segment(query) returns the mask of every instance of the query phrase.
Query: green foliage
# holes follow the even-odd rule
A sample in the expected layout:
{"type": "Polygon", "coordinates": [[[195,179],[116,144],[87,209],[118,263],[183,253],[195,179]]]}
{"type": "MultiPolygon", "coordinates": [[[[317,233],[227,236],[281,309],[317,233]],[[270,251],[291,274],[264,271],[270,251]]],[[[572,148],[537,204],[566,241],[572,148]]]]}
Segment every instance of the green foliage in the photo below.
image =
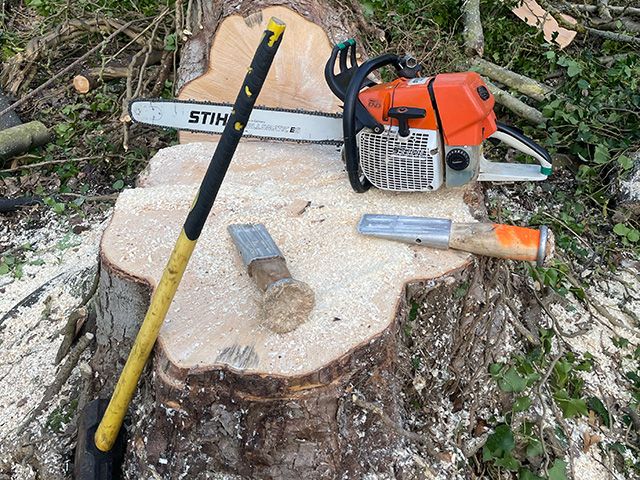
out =
{"type": "Polygon", "coordinates": [[[54,432],[59,433],[63,430],[65,426],[69,424],[76,412],[78,404],[78,399],[73,399],[68,403],[66,403],[53,410],[49,416],[46,423],[47,428],[54,432]]]}
{"type": "MultiPolygon", "coordinates": [[[[499,389],[507,394],[513,395],[509,410],[504,413],[504,422],[495,426],[494,431],[489,437],[483,449],[483,461],[495,466],[518,473],[518,478],[531,479],[542,478],[546,480],[566,478],[566,464],[557,457],[548,471],[548,476],[544,476],[540,468],[540,458],[544,452],[537,425],[528,420],[534,400],[539,392],[547,392],[565,419],[589,415],[589,410],[593,410],[605,426],[612,425],[609,413],[597,397],[585,397],[583,390],[583,382],[580,372],[592,371],[594,359],[590,354],[577,355],[570,351],[552,358],[554,343],[558,342],[552,329],[539,329],[540,346],[528,350],[523,354],[514,354],[508,362],[490,364],[489,371],[499,389]],[[521,426],[514,430],[513,424],[521,426]],[[520,421],[513,421],[517,416],[520,421]]],[[[557,442],[566,445],[566,439],[559,426],[556,430],[557,442]]],[[[636,377],[632,376],[640,388],[640,376],[636,377]]]]}

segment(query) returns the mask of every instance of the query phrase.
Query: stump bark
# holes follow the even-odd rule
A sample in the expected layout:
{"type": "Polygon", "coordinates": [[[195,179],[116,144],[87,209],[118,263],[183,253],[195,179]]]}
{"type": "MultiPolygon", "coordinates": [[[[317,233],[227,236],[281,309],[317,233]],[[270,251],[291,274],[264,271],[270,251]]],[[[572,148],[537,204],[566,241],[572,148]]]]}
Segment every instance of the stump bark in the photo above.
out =
{"type": "MultiPolygon", "coordinates": [[[[159,336],[153,360],[131,411],[132,421],[126,467],[131,478],[210,478],[216,473],[234,474],[242,478],[361,478],[374,473],[382,478],[407,477],[402,429],[389,428],[389,422],[402,426],[403,410],[399,366],[402,349],[399,333],[406,315],[407,291],[435,289],[440,293],[433,309],[433,328],[456,329],[449,320],[457,286],[476,274],[469,254],[436,250],[357,235],[356,224],[363,213],[441,216],[465,223],[474,220],[464,197],[472,190],[454,189],[427,194],[397,194],[375,190],[359,195],[350,190],[338,147],[242,141],[159,336]],[[263,223],[284,255],[292,276],[314,288],[316,305],[308,320],[292,332],[278,335],[260,324],[261,293],[247,272],[226,230],[229,223],[263,223]],[[378,406],[385,417],[361,409],[352,400],[354,395],[378,406]]],[[[160,150],[134,189],[122,192],[101,244],[102,271],[97,312],[98,349],[93,361],[100,393],[110,394],[157,281],[215,147],[215,143],[193,143],[160,150]]],[[[326,36],[316,36],[309,21],[281,7],[265,8],[261,14],[250,11],[244,2],[213,2],[208,8],[220,15],[253,13],[251,17],[231,16],[218,26],[210,17],[208,35],[215,31],[212,45],[203,32],[193,37],[181,64],[182,97],[232,102],[238,87],[229,87],[230,98],[219,87],[241,81],[242,62],[217,70],[217,43],[225,30],[245,39],[261,31],[269,16],[276,15],[289,25],[278,56],[289,62],[285,76],[277,59],[270,79],[257,103],[261,105],[336,111],[339,106],[319,75],[331,48],[326,36]],[[309,33],[313,64],[291,65],[309,33]],[[212,59],[207,71],[201,67],[204,58],[212,59]]],[[[328,2],[298,2],[296,9],[317,20],[330,33],[348,29],[345,17],[328,2]]],[[[449,352],[466,339],[448,340],[433,347],[434,354],[449,352]]],[[[238,46],[235,57],[244,55],[238,46]]]]}

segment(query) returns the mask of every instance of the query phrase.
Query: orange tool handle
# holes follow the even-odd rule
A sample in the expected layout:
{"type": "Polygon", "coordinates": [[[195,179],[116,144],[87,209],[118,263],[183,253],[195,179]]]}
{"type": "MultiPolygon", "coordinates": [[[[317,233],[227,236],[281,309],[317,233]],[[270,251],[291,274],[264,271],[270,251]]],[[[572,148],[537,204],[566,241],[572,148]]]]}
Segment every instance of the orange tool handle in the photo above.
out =
{"type": "Polygon", "coordinates": [[[553,236],[544,225],[540,230],[502,224],[480,223],[452,223],[448,247],[477,254],[495,257],[536,262],[540,265],[553,254],[553,236]]]}

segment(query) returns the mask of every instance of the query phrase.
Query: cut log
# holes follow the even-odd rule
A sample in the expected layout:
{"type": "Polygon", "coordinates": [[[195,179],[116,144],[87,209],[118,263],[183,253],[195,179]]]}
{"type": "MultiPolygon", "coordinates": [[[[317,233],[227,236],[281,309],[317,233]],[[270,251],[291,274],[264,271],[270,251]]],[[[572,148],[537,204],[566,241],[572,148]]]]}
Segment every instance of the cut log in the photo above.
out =
{"type": "MultiPolygon", "coordinates": [[[[482,350],[492,336],[478,328],[471,308],[460,309],[459,285],[469,285],[479,275],[470,255],[368,238],[357,233],[356,222],[366,213],[438,216],[465,223],[474,220],[464,199],[469,190],[455,189],[426,194],[398,194],[375,190],[360,195],[351,191],[338,147],[243,141],[239,146],[158,338],[152,365],[135,400],[126,462],[128,478],[211,478],[221,472],[246,478],[285,479],[355,478],[404,472],[407,458],[398,453],[403,442],[400,361],[403,351],[399,335],[406,313],[407,294],[429,299],[430,327],[449,336],[433,346],[434,360],[445,363],[451,351],[464,353],[455,366],[456,385],[463,385],[486,370],[481,363],[467,362],[473,349],[482,350]],[[249,275],[227,231],[228,224],[263,223],[284,255],[291,277],[308,284],[315,294],[315,305],[307,320],[289,333],[276,333],[261,324],[263,293],[249,275]],[[376,414],[357,406],[375,404],[376,414]]],[[[101,275],[97,306],[97,351],[91,363],[97,375],[96,391],[109,396],[159,278],[216,144],[210,142],[180,145],[161,150],[152,160],[135,189],[122,192],[101,243],[101,275]]],[[[232,15],[216,28],[211,17],[202,24],[216,33],[203,78],[192,78],[202,65],[191,60],[209,42],[199,33],[185,47],[187,62],[183,65],[181,97],[232,102],[265,21],[274,14],[287,23],[287,32],[258,104],[336,112],[339,103],[324,84],[322,70],[331,45],[320,27],[281,7],[270,7],[247,18],[232,15]]],[[[329,2],[298,2],[296,8],[334,34],[328,24],[343,25],[347,18],[329,2]]],[[[216,14],[247,13],[245,2],[212,3],[216,14]]]]}
{"type": "MultiPolygon", "coordinates": [[[[97,67],[86,70],[73,78],[73,84],[74,88],[78,93],[85,94],[92,90],[102,81],[107,81],[122,78],[126,78],[131,72],[131,60],[113,62],[102,67],[97,67]]],[[[159,63],[163,55],[162,51],[153,50],[149,55],[145,66],[151,66],[159,63]]],[[[133,68],[139,68],[143,63],[145,59],[145,55],[141,55],[133,64],[133,68]]]]}
{"type": "Polygon", "coordinates": [[[34,121],[19,125],[0,131],[0,160],[5,160],[25,152],[33,148],[46,144],[51,138],[51,134],[45,125],[38,121],[34,121]]]}
{"type": "MultiPolygon", "coordinates": [[[[182,85],[177,98],[225,102],[233,102],[240,86],[245,71],[268,18],[275,16],[282,19],[287,25],[287,31],[258,101],[257,105],[334,113],[340,112],[341,101],[330,91],[324,78],[324,66],[331,53],[332,43],[345,40],[356,33],[349,22],[350,14],[341,11],[332,4],[321,2],[292,2],[291,7],[299,13],[281,6],[269,7],[257,12],[247,7],[252,2],[246,2],[238,9],[233,8],[234,2],[212,2],[226,15],[233,14],[217,27],[209,27],[188,42],[180,63],[178,85],[182,85]]],[[[180,132],[180,143],[196,141],[217,141],[217,136],[180,132]]],[[[264,4],[281,2],[259,2],[264,4]]]]}

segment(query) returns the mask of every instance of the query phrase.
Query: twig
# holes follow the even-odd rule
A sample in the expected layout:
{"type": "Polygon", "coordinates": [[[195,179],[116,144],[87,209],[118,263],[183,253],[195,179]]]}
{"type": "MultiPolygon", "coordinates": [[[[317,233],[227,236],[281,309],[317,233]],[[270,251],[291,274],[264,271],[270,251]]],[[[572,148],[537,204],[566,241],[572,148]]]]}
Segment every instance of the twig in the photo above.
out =
{"type": "Polygon", "coordinates": [[[89,57],[112,39],[134,23],[134,21],[131,21],[121,27],[84,54],[38,87],[28,93],[19,100],[0,112],[0,117],[6,113],[14,109],[23,104],[28,100],[46,88],[62,76],[74,68],[89,57]]]}
{"type": "Polygon", "coordinates": [[[16,431],[16,436],[20,436],[24,431],[32,422],[45,408],[51,400],[61,389],[70,376],[73,370],[77,364],[81,355],[91,343],[94,338],[93,334],[87,332],[79,341],[75,348],[71,353],[56,375],[53,382],[46,390],[38,406],[27,416],[22,424],[16,431]]]}
{"type": "Polygon", "coordinates": [[[30,164],[23,165],[19,165],[11,168],[0,170],[0,173],[9,173],[22,170],[27,170],[31,169],[38,168],[45,166],[70,162],[77,162],[96,159],[103,158],[103,156],[89,156],[87,157],[71,158],[54,160],[34,163],[30,164]]]}

